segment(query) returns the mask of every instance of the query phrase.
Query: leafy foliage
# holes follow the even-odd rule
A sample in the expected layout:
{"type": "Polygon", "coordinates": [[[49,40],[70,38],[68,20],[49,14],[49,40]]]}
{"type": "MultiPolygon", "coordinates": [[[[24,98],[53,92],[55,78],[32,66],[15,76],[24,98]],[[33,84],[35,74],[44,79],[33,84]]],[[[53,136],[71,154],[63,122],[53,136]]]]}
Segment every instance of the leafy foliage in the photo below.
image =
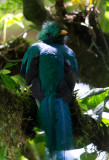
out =
{"type": "Polygon", "coordinates": [[[86,152],[84,153],[80,156],[81,160],[88,160],[86,159],[91,160],[95,160],[97,157],[97,153],[96,152],[90,153],[86,152]]]}
{"type": "Polygon", "coordinates": [[[21,20],[22,20],[23,16],[23,14],[21,13],[15,15],[11,13],[12,14],[7,13],[9,14],[6,14],[0,17],[2,18],[0,18],[1,28],[0,28],[2,32],[3,29],[3,43],[7,42],[6,41],[6,36],[7,28],[14,24],[16,24],[22,28],[24,28],[24,26],[21,20]]]}
{"type": "MultiPolygon", "coordinates": [[[[93,109],[94,108],[103,101],[104,101],[106,97],[108,94],[109,90],[103,93],[97,94],[98,95],[93,94],[93,95],[86,98],[82,98],[84,99],[79,100],[79,102],[88,106],[88,109],[93,109]]],[[[97,90],[97,89],[96,88],[96,90],[97,90]]]]}
{"type": "Polygon", "coordinates": [[[15,0],[4,0],[0,2],[0,10],[2,11],[1,14],[4,14],[8,12],[8,13],[17,12],[15,11],[19,12],[20,9],[21,11],[22,5],[22,0],[17,1],[15,0]]]}
{"type": "Polygon", "coordinates": [[[0,144],[0,159],[5,160],[6,160],[7,152],[7,146],[4,146],[1,142],[0,144]]]}
{"type": "MultiPolygon", "coordinates": [[[[106,103],[109,99],[109,89],[108,87],[106,88],[99,89],[97,88],[98,89],[93,89],[87,93],[85,95],[84,93],[84,98],[79,100],[78,101],[80,105],[83,112],[84,113],[91,109],[92,109],[93,112],[92,117],[94,114],[98,116],[98,120],[102,121],[101,120],[102,119],[103,122],[105,122],[103,123],[107,125],[105,126],[109,126],[109,119],[103,118],[103,120],[102,117],[102,113],[105,109],[106,107],[107,109],[106,103]]],[[[109,109],[108,112],[109,114],[109,109]]]]}
{"type": "Polygon", "coordinates": [[[1,74],[1,78],[5,86],[14,91],[17,92],[18,87],[14,80],[11,78],[9,78],[11,77],[5,74],[1,74]]]}
{"type": "Polygon", "coordinates": [[[1,23],[0,27],[0,31],[3,32],[3,43],[7,42],[6,41],[6,34],[7,28],[14,24],[16,24],[23,28],[24,28],[24,26],[21,20],[22,20],[23,16],[22,9],[22,0],[19,0],[18,2],[15,0],[4,0],[6,1],[1,1],[0,4],[0,11],[1,9],[0,16],[0,23],[1,23]]]}
{"type": "Polygon", "coordinates": [[[9,63],[7,63],[4,67],[0,72],[0,74],[2,81],[6,87],[7,87],[16,93],[18,93],[22,92],[23,93],[24,92],[26,87],[26,83],[24,79],[20,76],[18,75],[12,76],[6,75],[12,72],[6,68],[9,68],[17,64],[9,63]]]}

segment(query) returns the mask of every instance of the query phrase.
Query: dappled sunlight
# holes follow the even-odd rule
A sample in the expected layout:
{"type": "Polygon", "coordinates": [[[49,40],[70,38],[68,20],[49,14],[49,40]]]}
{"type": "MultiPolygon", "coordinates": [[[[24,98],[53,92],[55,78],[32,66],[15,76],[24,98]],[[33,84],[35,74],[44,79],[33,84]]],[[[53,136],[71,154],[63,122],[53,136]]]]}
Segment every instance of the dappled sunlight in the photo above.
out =
{"type": "Polygon", "coordinates": [[[78,90],[77,95],[79,97],[80,97],[85,93],[90,90],[89,84],[80,83],[76,83],[74,90],[76,90],[74,91],[78,90]]]}

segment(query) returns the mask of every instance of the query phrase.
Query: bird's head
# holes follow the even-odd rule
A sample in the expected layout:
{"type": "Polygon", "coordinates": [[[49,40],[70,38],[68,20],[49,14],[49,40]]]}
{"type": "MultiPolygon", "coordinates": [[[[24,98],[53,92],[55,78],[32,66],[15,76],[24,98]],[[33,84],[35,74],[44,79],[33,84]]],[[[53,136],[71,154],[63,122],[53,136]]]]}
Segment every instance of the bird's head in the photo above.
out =
{"type": "Polygon", "coordinates": [[[65,38],[68,32],[64,30],[63,29],[57,22],[51,21],[47,21],[47,22],[43,24],[42,28],[38,35],[38,40],[40,40],[44,42],[44,43],[51,44],[55,43],[56,44],[64,44],[65,38]]]}

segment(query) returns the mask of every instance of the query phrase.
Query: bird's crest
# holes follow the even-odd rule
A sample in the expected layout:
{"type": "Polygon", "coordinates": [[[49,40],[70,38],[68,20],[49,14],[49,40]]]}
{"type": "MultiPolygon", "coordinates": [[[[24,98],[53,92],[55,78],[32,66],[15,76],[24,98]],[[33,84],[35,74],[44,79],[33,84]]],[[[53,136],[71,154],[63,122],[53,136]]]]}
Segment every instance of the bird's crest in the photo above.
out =
{"type": "Polygon", "coordinates": [[[39,32],[38,36],[38,40],[44,41],[47,42],[51,41],[52,39],[58,35],[60,34],[58,33],[60,33],[62,29],[58,23],[54,21],[49,21],[45,22],[42,26],[42,30],[39,32]]]}

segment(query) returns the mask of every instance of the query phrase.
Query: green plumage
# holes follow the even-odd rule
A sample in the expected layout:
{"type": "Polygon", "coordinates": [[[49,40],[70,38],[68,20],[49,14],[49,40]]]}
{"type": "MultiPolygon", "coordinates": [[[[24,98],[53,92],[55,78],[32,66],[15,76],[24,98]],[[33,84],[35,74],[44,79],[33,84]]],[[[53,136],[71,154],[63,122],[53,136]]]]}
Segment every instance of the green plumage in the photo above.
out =
{"type": "MultiPolygon", "coordinates": [[[[39,77],[40,83],[40,87],[43,93],[41,100],[34,96],[38,101],[39,99],[39,116],[38,114],[39,120],[40,128],[45,131],[47,138],[47,145],[49,149],[50,154],[52,154],[56,151],[62,151],[69,150],[73,148],[73,142],[72,125],[70,115],[68,102],[65,102],[63,96],[59,96],[58,89],[63,88],[59,90],[66,92],[66,96],[68,95],[67,90],[70,90],[71,93],[74,86],[72,87],[71,88],[67,79],[67,77],[65,77],[65,62],[66,60],[68,66],[71,66],[71,73],[73,73],[73,75],[77,75],[74,73],[78,73],[78,68],[77,63],[74,52],[64,44],[64,41],[65,35],[61,35],[60,33],[62,29],[57,23],[53,22],[48,22],[43,25],[43,26],[41,31],[38,36],[38,39],[42,41],[35,44],[34,44],[29,48],[24,56],[21,68],[21,72],[24,77],[26,75],[27,79],[31,79],[28,82],[34,86],[36,85],[32,83],[35,78],[34,82],[36,81],[37,77],[39,77]],[[38,68],[38,74],[32,74],[30,73],[35,73],[38,68]],[[39,59],[37,62],[37,57],[34,56],[39,55],[39,59]],[[39,66],[36,69],[35,66],[39,66]]],[[[39,92],[41,91],[37,91],[37,87],[33,87],[32,89],[32,93],[39,92]]],[[[70,75],[69,78],[70,80],[72,77],[72,75],[70,79],[70,75]]],[[[76,78],[74,76],[73,79],[75,79],[76,78]]],[[[71,81],[75,82],[75,80],[71,81]]]]}

